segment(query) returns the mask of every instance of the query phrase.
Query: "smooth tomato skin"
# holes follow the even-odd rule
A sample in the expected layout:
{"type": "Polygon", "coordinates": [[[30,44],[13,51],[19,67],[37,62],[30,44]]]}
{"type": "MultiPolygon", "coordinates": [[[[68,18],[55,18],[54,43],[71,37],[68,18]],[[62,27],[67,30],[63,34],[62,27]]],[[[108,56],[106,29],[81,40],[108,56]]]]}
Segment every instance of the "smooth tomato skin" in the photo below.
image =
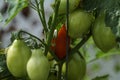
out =
{"type": "Polygon", "coordinates": [[[90,29],[91,25],[94,21],[94,16],[93,15],[89,13],[84,11],[85,10],[77,10],[73,12],[72,12],[69,17],[69,26],[68,33],[71,38],[80,38],[81,37],[87,33],[88,33],[89,29],[90,29]]]}
{"type": "Polygon", "coordinates": [[[31,55],[31,51],[29,47],[28,48],[22,40],[14,40],[14,41],[10,47],[9,48],[7,52],[7,66],[12,75],[16,77],[23,77],[27,76],[27,72],[26,67],[28,61],[31,55]]]}
{"type": "Polygon", "coordinates": [[[92,29],[92,33],[94,42],[95,42],[96,46],[104,52],[107,52],[113,48],[117,45],[115,36],[112,31],[110,27],[108,27],[105,23],[105,15],[106,14],[102,13],[98,16],[100,17],[97,17],[97,18],[92,29]]]}
{"type": "MultiPolygon", "coordinates": [[[[77,54],[79,53],[75,53],[75,55],[74,53],[68,63],[68,70],[67,77],[68,75],[68,80],[82,80],[85,75],[86,71],[86,61],[77,54]]],[[[66,72],[66,63],[64,63],[62,67],[62,72],[64,76],[66,72]]]]}
{"type": "MultiPolygon", "coordinates": [[[[59,59],[61,59],[65,58],[66,54],[66,47],[67,43],[66,36],[67,33],[65,25],[63,24],[59,31],[58,32],[57,36],[58,37],[54,38],[53,37],[52,44],[56,44],[53,46],[52,45],[52,49],[55,53],[59,59]]],[[[70,39],[68,36],[68,47],[70,44],[70,39]]]]}
{"type": "Polygon", "coordinates": [[[27,64],[27,72],[30,79],[31,80],[47,80],[49,74],[50,66],[50,65],[46,56],[44,56],[43,51],[40,49],[33,49],[32,51],[32,55],[29,60],[27,64]]]}
{"type": "MultiPolygon", "coordinates": [[[[67,46],[66,35],[67,33],[65,25],[63,25],[59,31],[56,39],[56,46],[55,53],[58,57],[59,58],[61,59],[65,57],[66,55],[66,44],[67,46]]],[[[68,37],[68,44],[70,44],[70,39],[68,37]]]]}
{"type": "MultiPolygon", "coordinates": [[[[78,6],[81,0],[69,0],[69,11],[71,12],[75,10],[78,6]]],[[[67,7],[66,3],[67,5],[67,0],[61,0],[59,8],[58,14],[65,14],[66,12],[66,5],[67,7]]]]}

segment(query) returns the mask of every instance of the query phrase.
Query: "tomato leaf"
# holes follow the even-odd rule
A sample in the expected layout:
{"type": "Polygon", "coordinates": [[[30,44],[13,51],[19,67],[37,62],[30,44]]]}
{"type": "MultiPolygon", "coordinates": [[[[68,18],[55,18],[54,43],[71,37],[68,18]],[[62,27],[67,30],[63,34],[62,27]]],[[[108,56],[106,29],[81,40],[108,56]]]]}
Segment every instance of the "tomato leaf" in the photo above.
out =
{"type": "Polygon", "coordinates": [[[11,75],[12,78],[12,76],[7,67],[6,62],[6,58],[5,54],[0,54],[0,80],[4,79],[2,78],[8,78],[6,77],[11,75]]]}
{"type": "Polygon", "coordinates": [[[3,14],[6,14],[3,18],[1,16],[0,19],[4,24],[8,24],[22,9],[28,6],[28,0],[6,0],[7,3],[8,3],[8,9],[7,9],[7,12],[3,14]],[[1,19],[2,18],[2,19],[1,19]]]}
{"type": "Polygon", "coordinates": [[[96,18],[99,14],[101,12],[105,11],[106,13],[105,12],[106,16],[105,21],[106,25],[110,27],[115,35],[118,37],[120,37],[120,0],[84,0],[83,3],[83,8],[88,11],[94,11],[96,15],[95,14],[96,18]]]}

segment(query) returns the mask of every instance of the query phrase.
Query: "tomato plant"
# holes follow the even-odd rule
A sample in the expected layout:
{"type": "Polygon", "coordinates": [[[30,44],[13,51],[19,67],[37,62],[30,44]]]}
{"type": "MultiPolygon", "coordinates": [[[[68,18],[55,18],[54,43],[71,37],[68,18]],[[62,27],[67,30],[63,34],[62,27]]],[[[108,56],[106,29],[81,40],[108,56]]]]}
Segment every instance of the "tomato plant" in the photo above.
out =
{"type": "MultiPolygon", "coordinates": [[[[106,56],[114,55],[119,53],[120,42],[120,20],[119,22],[120,16],[120,0],[65,0],[54,0],[53,5],[52,3],[50,7],[52,10],[51,14],[48,19],[46,16],[47,16],[45,9],[46,9],[45,0],[19,0],[15,1],[11,0],[5,0],[5,2],[7,2],[8,7],[7,5],[8,11],[0,10],[0,19],[3,23],[7,24],[12,20],[14,19],[16,15],[22,11],[25,7],[28,7],[34,9],[37,13],[39,18],[42,25],[44,38],[38,37],[37,36],[32,34],[32,32],[28,32],[25,30],[21,30],[23,29],[13,32],[12,30],[12,34],[10,39],[11,41],[9,45],[3,49],[0,49],[0,53],[2,56],[0,55],[0,80],[8,79],[9,80],[30,80],[28,79],[35,80],[67,80],[65,79],[72,80],[88,80],[86,79],[88,76],[90,71],[86,70],[90,67],[85,67],[90,63],[106,56]],[[113,48],[117,51],[110,52],[113,48]],[[92,52],[94,54],[91,54],[91,50],[92,52]],[[104,54],[106,52],[109,54],[104,54]],[[56,35],[53,33],[56,32],[56,35]],[[93,40],[91,38],[92,36],[93,40]],[[100,49],[101,51],[98,50],[100,49]]],[[[96,76],[98,77],[87,79],[90,80],[97,80],[106,79],[109,77],[105,75],[101,77],[96,76]]],[[[0,39],[1,37],[1,33],[8,32],[6,31],[2,31],[4,32],[0,32],[0,39]]],[[[0,42],[1,45],[4,42],[0,42]]]]}

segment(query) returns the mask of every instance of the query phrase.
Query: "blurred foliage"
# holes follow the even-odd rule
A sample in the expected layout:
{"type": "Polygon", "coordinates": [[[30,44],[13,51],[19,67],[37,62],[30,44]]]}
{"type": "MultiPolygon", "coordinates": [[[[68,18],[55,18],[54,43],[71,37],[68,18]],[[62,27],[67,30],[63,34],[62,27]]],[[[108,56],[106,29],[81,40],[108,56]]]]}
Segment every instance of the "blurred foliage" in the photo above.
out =
{"type": "Polygon", "coordinates": [[[91,80],[109,80],[109,75],[105,75],[103,76],[97,77],[91,80]]]}
{"type": "Polygon", "coordinates": [[[116,63],[114,67],[114,69],[116,73],[120,72],[120,64],[118,63],[116,63]]]}
{"type": "Polygon", "coordinates": [[[5,0],[6,4],[8,4],[7,12],[6,10],[5,13],[2,13],[2,11],[0,11],[2,16],[3,14],[4,16],[5,17],[0,16],[0,22],[1,20],[4,24],[8,24],[11,20],[13,20],[16,15],[24,8],[28,6],[28,0],[5,0]],[[6,15],[5,16],[5,14],[6,14],[6,15]]]}

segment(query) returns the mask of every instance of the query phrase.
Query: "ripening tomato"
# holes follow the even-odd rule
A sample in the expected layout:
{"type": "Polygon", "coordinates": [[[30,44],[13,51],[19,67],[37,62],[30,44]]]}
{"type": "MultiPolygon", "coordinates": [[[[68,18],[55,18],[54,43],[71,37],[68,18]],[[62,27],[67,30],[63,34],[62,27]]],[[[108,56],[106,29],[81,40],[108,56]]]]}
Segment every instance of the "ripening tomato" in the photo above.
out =
{"type": "MultiPolygon", "coordinates": [[[[85,75],[86,71],[86,63],[85,59],[78,55],[78,53],[74,53],[76,54],[73,54],[71,58],[69,59],[68,66],[68,70],[67,74],[68,80],[82,80],[85,75]]],[[[65,77],[66,71],[66,63],[64,63],[62,67],[62,72],[65,77]]]]}
{"type": "Polygon", "coordinates": [[[23,77],[27,76],[27,72],[26,67],[28,61],[31,55],[31,51],[29,47],[27,46],[26,45],[22,40],[14,40],[14,41],[7,51],[7,66],[12,75],[14,75],[16,77],[23,77]]]}
{"type": "Polygon", "coordinates": [[[69,17],[69,26],[68,33],[71,38],[79,38],[86,34],[86,32],[87,34],[89,30],[91,25],[94,20],[94,16],[93,15],[89,13],[84,11],[85,10],[77,10],[73,12],[72,12],[69,17]]]}
{"type": "Polygon", "coordinates": [[[105,14],[103,13],[101,13],[97,18],[95,21],[94,26],[93,25],[92,31],[93,39],[97,47],[101,49],[103,52],[107,52],[111,49],[115,47],[117,43],[116,40],[116,38],[112,31],[110,27],[105,24],[105,14]]]}
{"type": "MultiPolygon", "coordinates": [[[[69,0],[69,11],[71,12],[75,10],[78,6],[79,5],[81,0],[69,0]]],[[[61,0],[58,13],[61,14],[65,14],[66,12],[66,5],[67,7],[66,3],[67,5],[67,0],[61,0]]]]}
{"type": "Polygon", "coordinates": [[[49,74],[50,66],[50,65],[46,56],[44,56],[43,51],[40,49],[35,49],[33,50],[32,51],[32,55],[29,60],[27,64],[27,69],[28,75],[30,79],[31,80],[47,80],[49,74]]]}
{"type": "MultiPolygon", "coordinates": [[[[55,51],[55,53],[59,59],[61,59],[65,58],[66,54],[66,51],[67,39],[66,35],[67,33],[65,25],[63,24],[59,31],[58,32],[57,36],[58,37],[54,38],[53,37],[52,44],[54,43],[55,44],[51,46],[53,51],[54,53],[55,51]]],[[[70,44],[70,39],[68,36],[68,47],[70,44]]]]}

